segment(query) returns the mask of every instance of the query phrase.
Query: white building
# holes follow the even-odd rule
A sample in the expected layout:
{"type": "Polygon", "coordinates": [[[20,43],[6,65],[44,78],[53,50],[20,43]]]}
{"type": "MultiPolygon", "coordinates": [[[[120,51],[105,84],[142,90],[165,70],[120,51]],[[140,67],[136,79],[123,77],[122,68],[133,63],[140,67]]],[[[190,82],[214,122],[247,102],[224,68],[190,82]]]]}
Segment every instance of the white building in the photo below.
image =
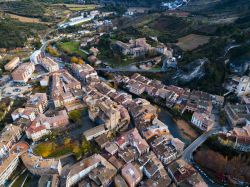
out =
{"type": "Polygon", "coordinates": [[[96,170],[94,176],[100,183],[100,186],[107,186],[111,182],[117,171],[113,165],[108,162],[105,158],[98,154],[94,154],[94,155],[84,159],[72,166],[68,174],[66,181],[66,187],[70,187],[73,186],[85,177],[85,176],[90,175],[91,171],[96,170]],[[103,168],[100,169],[95,169],[102,164],[103,168]]]}
{"type": "Polygon", "coordinates": [[[57,71],[59,70],[59,66],[58,63],[57,63],[52,59],[48,57],[43,57],[45,58],[40,58],[39,61],[40,63],[47,71],[52,72],[57,71]]]}
{"type": "Polygon", "coordinates": [[[242,76],[244,77],[241,77],[238,85],[236,91],[237,95],[240,96],[250,94],[250,77],[246,76],[242,76]]]}
{"type": "Polygon", "coordinates": [[[36,64],[40,63],[38,61],[38,57],[41,53],[41,50],[38,50],[34,52],[33,53],[30,57],[30,61],[35,64],[36,64]]]}
{"type": "Polygon", "coordinates": [[[194,113],[191,120],[192,123],[199,128],[204,131],[207,131],[212,128],[214,124],[213,122],[208,115],[204,113],[194,112],[194,113]]]}
{"type": "Polygon", "coordinates": [[[40,84],[43,88],[44,87],[48,86],[49,82],[49,76],[45,76],[40,80],[40,84]]]}
{"type": "Polygon", "coordinates": [[[95,10],[96,11],[90,11],[89,15],[85,15],[88,13],[84,12],[81,14],[82,15],[77,17],[71,18],[68,20],[70,21],[59,25],[59,27],[64,28],[69,27],[67,26],[72,26],[86,22],[91,21],[93,19],[94,19],[95,16],[99,15],[99,11],[95,10]]]}
{"type": "Polygon", "coordinates": [[[11,153],[8,157],[2,160],[1,159],[0,172],[0,186],[4,186],[5,182],[7,181],[14,171],[18,165],[19,159],[19,154],[15,153],[11,153]]]}

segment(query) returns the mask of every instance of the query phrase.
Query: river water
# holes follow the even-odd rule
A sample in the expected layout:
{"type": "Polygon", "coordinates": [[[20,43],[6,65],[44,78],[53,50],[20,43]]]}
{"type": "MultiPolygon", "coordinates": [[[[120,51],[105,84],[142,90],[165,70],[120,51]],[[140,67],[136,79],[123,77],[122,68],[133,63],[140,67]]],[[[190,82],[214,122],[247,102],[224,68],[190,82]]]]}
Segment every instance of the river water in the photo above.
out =
{"type": "Polygon", "coordinates": [[[176,122],[173,118],[172,116],[166,109],[160,108],[162,110],[159,113],[159,114],[158,118],[168,126],[169,130],[173,136],[174,137],[179,139],[185,143],[187,145],[189,145],[192,141],[191,139],[186,136],[185,135],[176,123],[176,122]]]}

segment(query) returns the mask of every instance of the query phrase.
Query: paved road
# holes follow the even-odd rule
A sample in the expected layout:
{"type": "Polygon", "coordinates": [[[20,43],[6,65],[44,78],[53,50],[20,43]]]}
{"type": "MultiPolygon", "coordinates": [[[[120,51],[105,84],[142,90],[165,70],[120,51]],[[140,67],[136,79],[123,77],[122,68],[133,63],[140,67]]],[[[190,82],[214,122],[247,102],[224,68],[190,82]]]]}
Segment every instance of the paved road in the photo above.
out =
{"type": "Polygon", "coordinates": [[[182,155],[182,158],[190,164],[194,166],[201,175],[208,186],[219,187],[221,186],[217,184],[216,184],[213,180],[208,177],[207,174],[202,171],[196,163],[194,163],[193,158],[193,152],[203,143],[212,135],[215,133],[219,132],[221,129],[220,127],[216,127],[210,130],[211,131],[206,132],[199,137],[187,147],[184,151],[182,155]]]}
{"type": "Polygon", "coordinates": [[[89,52],[83,49],[80,48],[78,49],[87,55],[89,55],[89,52]]]}
{"type": "Polygon", "coordinates": [[[132,69],[121,69],[123,68],[119,69],[105,68],[97,68],[96,71],[103,71],[112,73],[119,72],[144,72],[153,73],[157,73],[166,72],[163,70],[148,70],[138,69],[132,70],[134,69],[130,70],[132,69]]]}
{"type": "Polygon", "coordinates": [[[193,152],[203,143],[213,134],[218,132],[222,129],[218,127],[215,128],[211,129],[210,131],[206,132],[200,136],[185,149],[182,155],[183,159],[187,161],[188,163],[192,164],[192,160],[193,152]]]}

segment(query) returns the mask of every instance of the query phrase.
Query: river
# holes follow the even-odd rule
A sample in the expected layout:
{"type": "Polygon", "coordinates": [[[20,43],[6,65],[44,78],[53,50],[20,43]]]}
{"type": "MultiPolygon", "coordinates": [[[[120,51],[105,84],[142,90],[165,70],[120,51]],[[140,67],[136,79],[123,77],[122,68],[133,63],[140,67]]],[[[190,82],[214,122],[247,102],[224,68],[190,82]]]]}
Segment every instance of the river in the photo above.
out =
{"type": "Polygon", "coordinates": [[[173,136],[174,137],[179,139],[185,143],[187,147],[194,139],[196,139],[199,135],[188,123],[183,120],[179,119],[174,119],[174,118],[166,109],[162,108],[160,108],[160,110],[158,118],[168,126],[169,130],[173,136]]]}

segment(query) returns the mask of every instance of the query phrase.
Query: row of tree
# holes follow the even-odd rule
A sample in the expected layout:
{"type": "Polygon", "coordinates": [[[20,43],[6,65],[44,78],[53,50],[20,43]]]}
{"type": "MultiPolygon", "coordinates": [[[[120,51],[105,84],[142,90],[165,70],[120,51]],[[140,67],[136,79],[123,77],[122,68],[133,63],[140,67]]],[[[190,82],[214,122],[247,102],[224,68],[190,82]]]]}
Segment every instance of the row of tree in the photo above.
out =
{"type": "Polygon", "coordinates": [[[227,177],[230,178],[235,178],[242,181],[250,183],[250,154],[239,154],[239,155],[232,158],[228,158],[227,156],[223,156],[223,155],[210,149],[202,149],[197,152],[194,157],[196,162],[201,166],[209,171],[215,175],[213,176],[222,181],[226,179],[227,177]]]}

